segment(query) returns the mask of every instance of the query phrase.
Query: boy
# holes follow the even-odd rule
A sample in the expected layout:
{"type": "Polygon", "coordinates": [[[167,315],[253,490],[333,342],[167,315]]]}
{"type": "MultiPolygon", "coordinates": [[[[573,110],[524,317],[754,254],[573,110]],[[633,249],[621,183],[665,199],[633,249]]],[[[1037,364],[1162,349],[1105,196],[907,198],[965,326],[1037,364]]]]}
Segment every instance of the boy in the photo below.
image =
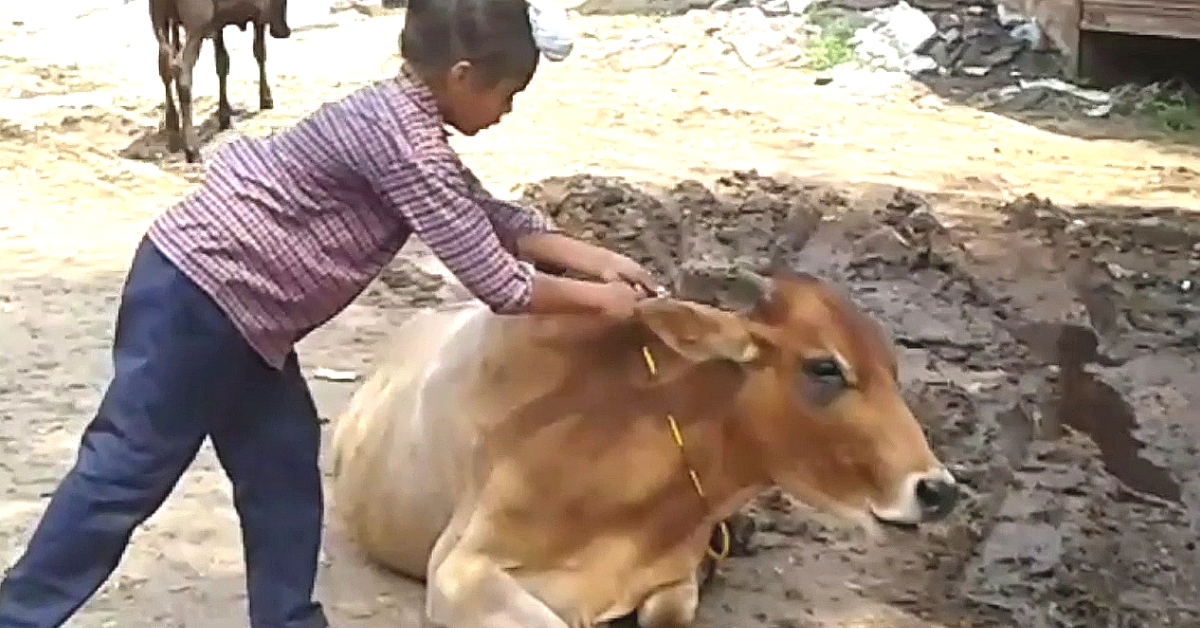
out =
{"type": "Polygon", "coordinates": [[[52,628],[61,625],[98,589],[116,567],[133,529],[158,509],[208,436],[230,480],[243,534],[251,625],[255,628],[323,628],[328,622],[312,596],[321,536],[322,508],[318,417],[293,348],[296,342],[352,302],[413,233],[418,235],[474,295],[499,312],[596,312],[621,317],[655,287],[647,272],[630,259],[558,234],[536,215],[490,197],[448,146],[444,124],[470,136],[498,122],[537,69],[540,41],[548,57],[558,32],[533,22],[527,0],[410,0],[401,40],[402,74],[323,106],[292,129],[266,139],[239,139],[213,159],[203,186],[158,217],[139,246],[123,288],[114,337],[114,377],[84,434],[75,464],[57,488],[22,557],[0,585],[0,628],[52,628]],[[579,281],[540,274],[524,259],[579,271],[602,281],[579,281]]]}

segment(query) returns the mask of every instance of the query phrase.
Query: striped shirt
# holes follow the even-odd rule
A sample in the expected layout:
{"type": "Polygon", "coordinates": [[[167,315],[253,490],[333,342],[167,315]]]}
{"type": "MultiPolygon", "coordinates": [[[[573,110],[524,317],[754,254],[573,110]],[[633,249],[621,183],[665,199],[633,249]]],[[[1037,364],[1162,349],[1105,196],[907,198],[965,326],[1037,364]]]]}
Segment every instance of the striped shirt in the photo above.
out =
{"type": "Polygon", "coordinates": [[[338,101],[325,104],[290,129],[267,138],[239,138],[211,157],[204,185],[158,216],[147,235],[169,260],[210,295],[267,363],[279,369],[297,341],[346,307],[384,268],[412,234],[416,234],[473,294],[497,312],[516,313],[528,307],[534,267],[513,257],[518,236],[554,229],[541,214],[492,198],[452,149],[432,92],[406,69],[397,77],[361,89],[338,101]]]}

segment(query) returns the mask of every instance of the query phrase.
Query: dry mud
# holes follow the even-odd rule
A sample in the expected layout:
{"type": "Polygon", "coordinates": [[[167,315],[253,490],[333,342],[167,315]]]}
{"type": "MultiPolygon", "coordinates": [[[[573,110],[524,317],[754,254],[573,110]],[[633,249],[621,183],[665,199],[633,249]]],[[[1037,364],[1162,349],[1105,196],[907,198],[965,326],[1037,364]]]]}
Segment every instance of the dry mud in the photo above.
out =
{"type": "Polygon", "coordinates": [[[867,546],[853,533],[825,524],[778,494],[766,496],[747,511],[756,529],[742,552],[721,567],[701,612],[704,625],[766,625],[991,626],[1200,626],[1197,561],[1198,497],[1196,399],[1200,392],[1196,350],[1200,335],[1195,273],[1200,263],[1200,225],[1183,215],[1087,207],[1066,209],[1031,195],[998,207],[991,224],[946,224],[921,197],[898,188],[855,194],[825,186],[737,171],[711,186],[688,180],[669,188],[642,188],[621,179],[582,175],[546,180],[526,188],[523,197],[576,234],[630,254],[652,267],[681,295],[720,304],[720,270],[735,264],[764,265],[775,259],[838,283],[883,323],[898,344],[904,390],[937,450],[964,482],[967,498],[949,522],[914,533],[896,532],[883,545],[867,546]]]}

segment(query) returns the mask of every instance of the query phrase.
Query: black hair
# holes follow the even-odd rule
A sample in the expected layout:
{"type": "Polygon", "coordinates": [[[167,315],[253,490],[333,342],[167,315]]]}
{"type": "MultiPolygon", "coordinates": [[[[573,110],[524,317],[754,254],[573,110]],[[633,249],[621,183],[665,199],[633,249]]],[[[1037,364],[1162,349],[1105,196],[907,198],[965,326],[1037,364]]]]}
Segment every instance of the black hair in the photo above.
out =
{"type": "Polygon", "coordinates": [[[493,87],[503,79],[518,80],[523,87],[533,76],[539,60],[539,51],[535,43],[526,0],[409,0],[404,24],[400,37],[401,57],[423,78],[430,79],[440,75],[464,59],[481,72],[479,76],[485,87],[493,87]]]}

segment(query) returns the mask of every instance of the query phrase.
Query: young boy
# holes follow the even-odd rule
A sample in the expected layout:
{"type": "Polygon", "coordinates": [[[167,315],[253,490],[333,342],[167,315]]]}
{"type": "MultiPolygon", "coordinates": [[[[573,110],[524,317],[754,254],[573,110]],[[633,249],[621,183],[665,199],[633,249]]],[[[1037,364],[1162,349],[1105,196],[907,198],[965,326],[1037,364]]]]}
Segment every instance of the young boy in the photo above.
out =
{"type": "Polygon", "coordinates": [[[134,255],[118,311],[113,352],[115,374],[83,438],[75,464],[57,488],[22,557],[0,585],[0,628],[52,628],[61,625],[99,588],[119,562],[133,529],[158,509],[208,436],[230,480],[243,534],[251,625],[255,628],[323,628],[327,620],[312,596],[321,536],[322,508],[318,416],[293,350],[295,343],[350,303],[414,233],[424,241],[473,294],[500,313],[596,312],[621,317],[655,287],[646,271],[626,257],[560,235],[536,215],[488,196],[447,143],[446,123],[469,136],[498,122],[533,76],[540,56],[535,31],[547,50],[556,34],[532,22],[527,0],[410,0],[400,45],[405,64],[401,74],[323,106],[292,129],[269,138],[234,141],[213,159],[203,186],[157,218],[134,255]],[[602,281],[578,281],[536,273],[529,260],[577,270],[602,281]]]}

